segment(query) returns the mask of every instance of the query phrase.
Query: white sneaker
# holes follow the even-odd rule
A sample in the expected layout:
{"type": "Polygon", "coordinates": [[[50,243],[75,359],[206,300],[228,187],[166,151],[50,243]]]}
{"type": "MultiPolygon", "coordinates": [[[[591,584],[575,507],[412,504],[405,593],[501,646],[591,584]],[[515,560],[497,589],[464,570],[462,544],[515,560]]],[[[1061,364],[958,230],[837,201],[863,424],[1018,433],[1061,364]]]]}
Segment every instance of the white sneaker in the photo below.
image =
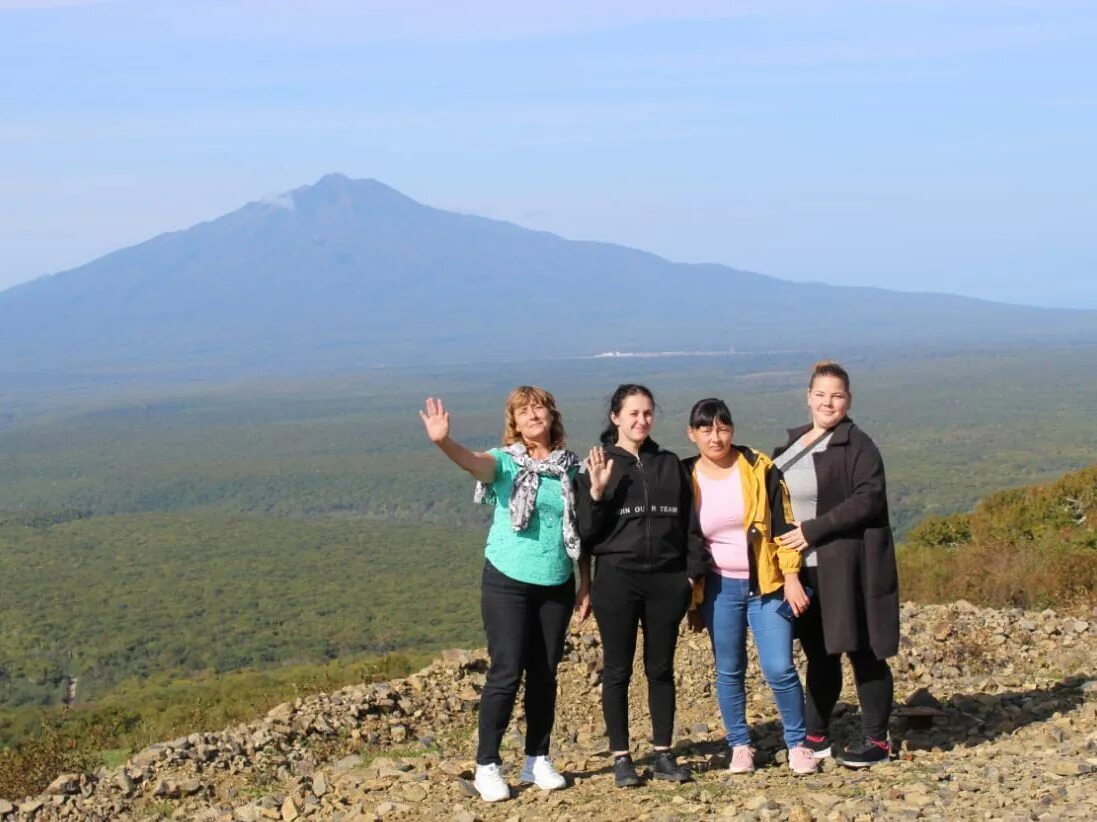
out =
{"type": "Polygon", "coordinates": [[[499,764],[477,765],[474,781],[474,786],[484,801],[493,802],[505,800],[510,798],[510,790],[502,775],[499,764]]]}
{"type": "Polygon", "coordinates": [[[545,756],[527,756],[521,774],[520,778],[523,783],[533,783],[543,790],[553,790],[562,788],[566,786],[566,780],[555,768],[551,761],[545,756]]]}

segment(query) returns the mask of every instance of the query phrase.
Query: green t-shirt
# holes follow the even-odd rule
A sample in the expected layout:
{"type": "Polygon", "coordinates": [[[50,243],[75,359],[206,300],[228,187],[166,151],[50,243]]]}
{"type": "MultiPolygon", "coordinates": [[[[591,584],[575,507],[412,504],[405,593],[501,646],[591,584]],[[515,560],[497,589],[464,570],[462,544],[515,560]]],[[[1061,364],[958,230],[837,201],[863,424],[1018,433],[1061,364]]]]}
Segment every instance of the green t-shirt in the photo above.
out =
{"type": "Polygon", "coordinates": [[[572,562],[565,550],[562,525],[563,502],[559,478],[544,475],[540,477],[535,508],[526,529],[517,533],[512,528],[509,509],[513,479],[520,469],[511,456],[500,449],[492,449],[486,452],[495,458],[496,470],[492,485],[497,500],[485,550],[486,558],[504,575],[521,582],[546,586],[563,584],[573,575],[572,562]]]}

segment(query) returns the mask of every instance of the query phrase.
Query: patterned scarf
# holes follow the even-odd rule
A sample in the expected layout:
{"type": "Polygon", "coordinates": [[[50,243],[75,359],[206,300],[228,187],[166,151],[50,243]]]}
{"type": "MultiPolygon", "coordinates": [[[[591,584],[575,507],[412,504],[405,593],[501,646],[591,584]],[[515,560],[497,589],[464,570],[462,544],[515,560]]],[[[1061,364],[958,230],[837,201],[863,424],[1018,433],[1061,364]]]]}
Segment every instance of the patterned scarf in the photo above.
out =
{"type": "MultiPolygon", "coordinates": [[[[513,458],[519,469],[513,480],[509,508],[512,530],[519,532],[527,528],[534,509],[541,475],[557,477],[560,481],[563,504],[563,535],[566,553],[573,561],[580,557],[580,542],[576,519],[573,484],[568,472],[580,465],[578,457],[570,451],[563,449],[554,450],[546,460],[537,460],[529,457],[525,444],[515,443],[502,450],[513,458]]],[[[477,482],[473,501],[482,504],[497,504],[497,499],[492,484],[477,482]]]]}

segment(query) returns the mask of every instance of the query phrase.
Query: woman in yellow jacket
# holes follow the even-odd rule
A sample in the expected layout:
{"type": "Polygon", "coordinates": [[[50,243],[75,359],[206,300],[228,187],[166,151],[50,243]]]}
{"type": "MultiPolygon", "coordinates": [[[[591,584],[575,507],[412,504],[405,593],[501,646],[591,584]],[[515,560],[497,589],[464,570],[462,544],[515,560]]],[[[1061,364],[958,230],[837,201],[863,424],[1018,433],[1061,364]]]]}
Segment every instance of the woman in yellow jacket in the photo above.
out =
{"type": "Polygon", "coordinates": [[[799,578],[801,559],[797,551],[778,547],[775,538],[793,529],[790,503],[779,472],[764,454],[733,443],[734,427],[730,410],[722,400],[711,398],[696,402],[691,411],[687,434],[698,450],[698,456],[684,461],[693,481],[696,516],[693,538],[703,540],[707,567],[690,569],[698,597],[704,591],[698,612],[709,632],[715,656],[717,695],[727,734],[732,774],[754,771],[754,755],[745,713],[746,636],[748,625],[753,635],[763,675],[772,689],[782,721],[790,768],[799,775],[817,771],[816,757],[805,746],[804,693],[792,657],[793,620],[810,602],[799,578]]]}

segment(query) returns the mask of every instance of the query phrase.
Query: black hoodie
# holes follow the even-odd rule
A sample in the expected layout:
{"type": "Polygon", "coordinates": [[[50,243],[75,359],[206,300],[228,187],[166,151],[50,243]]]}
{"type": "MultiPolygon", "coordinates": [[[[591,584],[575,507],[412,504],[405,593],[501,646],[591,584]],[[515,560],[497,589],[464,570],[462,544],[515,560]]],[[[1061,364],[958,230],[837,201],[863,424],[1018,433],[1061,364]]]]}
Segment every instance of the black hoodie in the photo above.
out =
{"type": "Polygon", "coordinates": [[[590,477],[585,471],[577,477],[576,502],[583,553],[611,562],[622,570],[645,572],[687,570],[687,552],[694,542],[688,539],[693,509],[691,480],[676,455],[660,447],[649,438],[640,448],[639,459],[617,445],[605,446],[606,456],[612,460],[611,476],[601,500],[595,501],[590,498],[590,477]]]}

